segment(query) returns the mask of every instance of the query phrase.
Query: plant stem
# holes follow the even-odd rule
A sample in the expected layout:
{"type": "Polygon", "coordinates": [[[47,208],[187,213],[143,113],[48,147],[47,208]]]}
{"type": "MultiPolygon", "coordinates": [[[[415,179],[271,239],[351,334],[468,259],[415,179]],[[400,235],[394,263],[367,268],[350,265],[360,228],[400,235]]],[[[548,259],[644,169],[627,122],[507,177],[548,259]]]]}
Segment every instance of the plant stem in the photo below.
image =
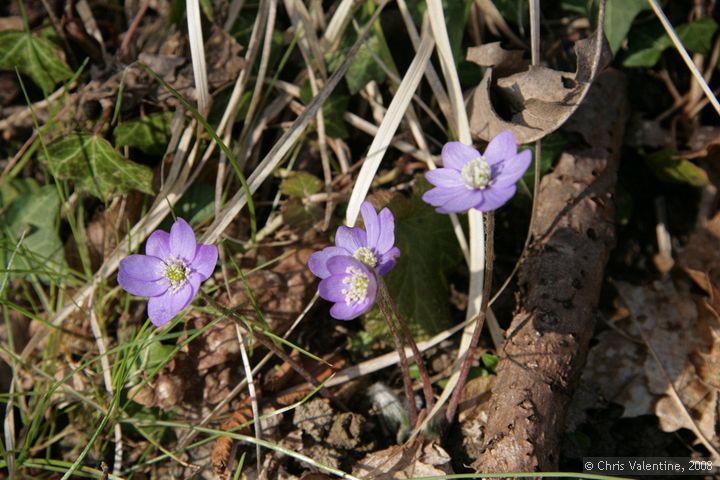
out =
{"type": "Polygon", "coordinates": [[[392,303],[384,293],[383,286],[383,280],[378,278],[378,284],[380,292],[380,296],[378,305],[385,319],[393,339],[399,355],[404,387],[408,405],[408,411],[410,419],[410,424],[414,427],[416,426],[418,417],[417,410],[414,399],[414,392],[410,375],[408,362],[401,337],[393,321],[393,309],[390,304],[392,303]]]}
{"type": "Polygon", "coordinates": [[[482,300],[481,308],[476,318],[476,324],[470,344],[463,362],[458,380],[448,405],[446,413],[446,419],[449,424],[455,417],[461,394],[467,379],[469,372],[480,337],[486,314],[491,286],[492,273],[492,269],[494,258],[494,246],[493,242],[494,232],[494,213],[490,212],[486,214],[487,237],[486,248],[486,267],[484,277],[484,289],[482,300]]]}
{"type": "Polygon", "coordinates": [[[400,313],[388,290],[387,286],[381,277],[378,282],[380,289],[381,297],[384,297],[386,301],[390,306],[405,338],[413,353],[413,359],[418,367],[422,382],[422,386],[427,410],[432,410],[435,403],[431,380],[419,349],[416,343],[405,319],[400,313]]]}

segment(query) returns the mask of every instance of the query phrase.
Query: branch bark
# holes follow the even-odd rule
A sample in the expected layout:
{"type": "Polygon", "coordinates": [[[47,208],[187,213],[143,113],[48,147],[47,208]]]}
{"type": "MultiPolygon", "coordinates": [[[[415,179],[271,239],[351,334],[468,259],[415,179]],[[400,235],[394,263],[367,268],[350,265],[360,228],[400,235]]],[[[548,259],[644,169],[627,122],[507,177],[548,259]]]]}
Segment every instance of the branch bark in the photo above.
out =
{"type": "Polygon", "coordinates": [[[617,71],[607,70],[597,78],[586,99],[565,128],[583,136],[589,147],[564,152],[556,168],[542,179],[532,244],[518,274],[519,287],[518,306],[506,338],[491,399],[481,455],[472,466],[482,472],[547,471],[557,470],[559,441],[564,430],[565,414],[585,363],[606,262],[615,240],[613,195],[626,116],[626,87],[624,77],[617,71]]]}

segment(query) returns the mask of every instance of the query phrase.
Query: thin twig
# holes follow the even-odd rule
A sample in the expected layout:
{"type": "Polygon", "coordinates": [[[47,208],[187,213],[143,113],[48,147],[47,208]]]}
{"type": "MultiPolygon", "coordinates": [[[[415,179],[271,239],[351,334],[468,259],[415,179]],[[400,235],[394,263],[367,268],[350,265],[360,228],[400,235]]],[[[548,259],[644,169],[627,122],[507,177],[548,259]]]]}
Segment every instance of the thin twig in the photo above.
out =
{"type": "Polygon", "coordinates": [[[434,395],[432,389],[432,383],[421,354],[405,319],[400,313],[388,290],[387,286],[382,278],[379,278],[378,285],[380,289],[381,298],[385,298],[400,326],[402,332],[413,353],[413,359],[418,367],[421,379],[427,409],[431,411],[434,406],[434,395]]]}
{"type": "Polygon", "coordinates": [[[414,392],[410,375],[408,361],[405,352],[403,342],[393,320],[393,310],[390,305],[391,301],[388,292],[380,287],[379,307],[385,319],[399,355],[402,377],[407,403],[410,425],[417,426],[418,415],[414,397],[414,392]]]}

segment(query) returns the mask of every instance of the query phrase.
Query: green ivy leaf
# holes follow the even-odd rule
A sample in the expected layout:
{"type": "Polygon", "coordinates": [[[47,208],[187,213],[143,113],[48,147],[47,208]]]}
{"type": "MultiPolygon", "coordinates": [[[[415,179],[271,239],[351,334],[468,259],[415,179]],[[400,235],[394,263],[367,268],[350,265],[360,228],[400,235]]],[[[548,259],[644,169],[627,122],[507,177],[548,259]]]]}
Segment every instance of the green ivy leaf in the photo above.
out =
{"type": "MultiPolygon", "coordinates": [[[[622,64],[627,67],[651,67],[655,65],[664,51],[673,45],[670,39],[660,26],[655,25],[649,28],[639,29],[630,36],[630,52],[622,64]]],[[[694,53],[706,54],[710,51],[713,37],[718,27],[717,21],[709,17],[704,17],[692,23],[680,25],[676,30],[679,38],[689,52],[694,53]]]]}
{"type": "Polygon", "coordinates": [[[52,175],[60,179],[74,181],[78,189],[104,200],[114,193],[136,190],[152,195],[152,169],[126,159],[115,150],[109,142],[100,136],[86,133],[74,133],[54,140],[47,147],[47,156],[41,152],[41,158],[48,166],[52,175]]]}
{"type": "Polygon", "coordinates": [[[23,195],[15,198],[10,205],[5,215],[0,218],[0,268],[4,269],[8,267],[15,271],[20,271],[19,276],[24,276],[29,272],[37,272],[42,280],[47,282],[65,271],[67,267],[61,240],[56,229],[56,224],[59,213],[60,203],[56,188],[51,185],[40,187],[36,185],[24,184],[18,186],[18,190],[24,191],[23,195]],[[8,265],[11,257],[13,258],[12,265],[8,265]]]}
{"type": "Polygon", "coordinates": [[[630,30],[634,18],[642,11],[650,8],[646,0],[608,0],[606,6],[606,10],[604,22],[604,31],[609,44],[613,53],[617,52],[620,46],[630,30]]]}
{"type": "Polygon", "coordinates": [[[159,112],[130,121],[118,125],[114,132],[115,143],[116,147],[126,146],[135,147],[149,154],[159,155],[163,154],[170,140],[173,112],[159,112]]]}
{"type": "Polygon", "coordinates": [[[660,180],[675,183],[686,184],[697,187],[701,187],[709,184],[709,179],[705,171],[688,160],[673,158],[676,153],[673,149],[665,149],[645,157],[646,163],[655,176],[660,180]]]}
{"type": "MultiPolygon", "coordinates": [[[[429,185],[423,180],[421,186],[410,199],[398,196],[388,205],[396,220],[395,228],[396,244],[401,249],[401,255],[395,268],[385,279],[391,294],[401,313],[408,321],[412,333],[421,339],[430,336],[450,327],[450,289],[445,275],[463,259],[448,216],[439,214],[429,205],[422,201],[421,196],[429,185]]],[[[374,324],[367,327],[371,333],[380,333],[385,328],[376,317],[373,321],[373,316],[367,318],[374,324]]]]}
{"type": "Polygon", "coordinates": [[[5,31],[0,33],[0,70],[13,70],[17,68],[19,72],[28,76],[47,94],[51,91],[56,84],[72,77],[72,72],[61,57],[57,48],[50,42],[43,38],[33,36],[30,32],[16,31],[5,31]]]}
{"type": "Polygon", "coordinates": [[[296,198],[303,199],[315,193],[319,192],[323,185],[323,182],[315,176],[309,173],[302,171],[293,171],[285,178],[284,178],[280,186],[280,191],[284,194],[296,198]]]}

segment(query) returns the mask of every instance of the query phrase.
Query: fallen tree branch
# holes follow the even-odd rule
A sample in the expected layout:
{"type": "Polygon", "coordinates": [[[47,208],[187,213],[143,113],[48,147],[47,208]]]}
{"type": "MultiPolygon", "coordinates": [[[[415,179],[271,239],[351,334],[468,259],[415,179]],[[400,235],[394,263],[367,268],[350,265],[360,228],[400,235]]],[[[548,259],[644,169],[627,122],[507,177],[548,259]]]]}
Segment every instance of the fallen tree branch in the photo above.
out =
{"type": "Polygon", "coordinates": [[[585,101],[572,118],[568,128],[581,134],[590,147],[564,152],[555,170],[543,178],[539,194],[537,216],[532,230],[533,238],[526,258],[519,270],[519,305],[509,328],[490,402],[481,455],[472,466],[481,472],[556,471],[558,463],[558,445],[564,430],[565,414],[584,366],[594,325],[594,319],[606,262],[615,240],[613,195],[626,115],[626,88],[624,78],[618,71],[608,70],[597,78],[585,101]]]}

